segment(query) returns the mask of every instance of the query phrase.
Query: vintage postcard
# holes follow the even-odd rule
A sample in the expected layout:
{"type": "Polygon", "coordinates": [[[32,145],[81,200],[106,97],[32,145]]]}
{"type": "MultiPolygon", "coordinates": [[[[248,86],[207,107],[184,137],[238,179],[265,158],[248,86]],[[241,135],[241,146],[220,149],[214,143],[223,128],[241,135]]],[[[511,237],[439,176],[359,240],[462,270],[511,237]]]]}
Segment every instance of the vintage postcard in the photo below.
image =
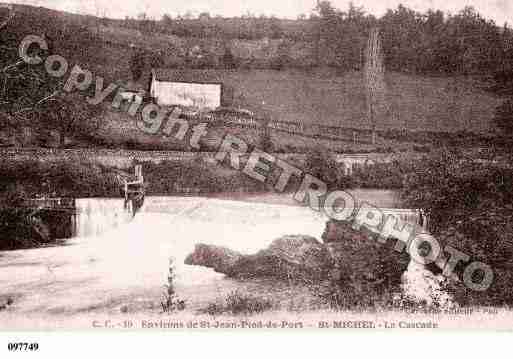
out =
{"type": "MultiPolygon", "coordinates": [[[[507,1],[343,1],[137,1],[25,0],[0,5],[0,331],[82,330],[95,331],[196,331],[203,330],[428,331],[458,329],[513,330],[513,26],[513,5],[507,1]]],[[[38,351],[37,343],[11,343],[8,351],[38,351]]]]}

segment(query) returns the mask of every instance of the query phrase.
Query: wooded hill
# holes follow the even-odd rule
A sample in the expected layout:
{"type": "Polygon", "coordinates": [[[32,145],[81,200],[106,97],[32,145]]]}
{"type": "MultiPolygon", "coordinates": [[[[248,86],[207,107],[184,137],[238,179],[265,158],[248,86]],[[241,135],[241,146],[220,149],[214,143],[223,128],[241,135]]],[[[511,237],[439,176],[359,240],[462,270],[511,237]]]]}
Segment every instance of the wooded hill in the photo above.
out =
{"type": "MultiPolygon", "coordinates": [[[[502,101],[497,95],[507,96],[511,94],[513,53],[513,35],[509,27],[498,26],[469,8],[450,16],[439,11],[421,14],[401,6],[378,19],[353,6],[344,11],[333,8],[328,2],[321,2],[313,16],[295,21],[252,17],[226,19],[204,15],[195,19],[163,17],[160,21],[145,18],[117,20],[72,14],[38,7],[14,5],[16,15],[0,33],[2,48],[1,67],[6,68],[17,61],[17,48],[22,38],[29,34],[44,35],[51,46],[49,52],[63,55],[72,64],[76,63],[109,82],[126,82],[133,78],[133,57],[141,51],[144,55],[144,67],[215,68],[226,83],[235,84],[236,105],[252,109],[264,104],[274,119],[355,128],[368,128],[360,70],[363,51],[371,28],[379,26],[384,49],[389,109],[386,117],[380,121],[380,130],[394,129],[453,132],[460,131],[488,132],[492,129],[495,109],[502,101]]],[[[43,81],[31,81],[29,87],[22,77],[11,79],[0,106],[0,121],[15,131],[29,127],[40,138],[51,132],[61,133],[57,145],[65,145],[66,137],[80,137],[89,145],[94,145],[99,126],[103,137],[98,143],[106,143],[105,138],[124,136],[134,130],[132,123],[105,108],[91,108],[72,96],[52,102],[16,118],[11,115],[52,94],[61,84],[45,75],[42,69],[33,69],[43,81]]],[[[142,139],[130,137],[129,141],[136,145],[142,139]]],[[[31,145],[46,145],[44,140],[37,140],[31,145]]],[[[17,69],[26,77],[26,66],[17,69]]],[[[4,146],[13,144],[12,140],[2,140],[4,146]]],[[[119,139],[113,142],[119,145],[129,139],[119,139]]],[[[160,148],[156,138],[149,144],[160,148]]],[[[9,133],[0,137],[12,137],[9,133]]]]}

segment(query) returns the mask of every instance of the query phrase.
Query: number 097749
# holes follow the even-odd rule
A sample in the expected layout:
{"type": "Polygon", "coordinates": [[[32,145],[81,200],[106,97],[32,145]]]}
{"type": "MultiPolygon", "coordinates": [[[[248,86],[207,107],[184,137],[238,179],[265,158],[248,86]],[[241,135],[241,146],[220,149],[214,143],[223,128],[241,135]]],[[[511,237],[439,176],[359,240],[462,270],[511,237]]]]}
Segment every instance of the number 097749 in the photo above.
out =
{"type": "Polygon", "coordinates": [[[24,343],[21,342],[17,343],[8,343],[8,351],[13,351],[11,352],[20,351],[38,351],[39,347],[39,343],[24,343]]]}

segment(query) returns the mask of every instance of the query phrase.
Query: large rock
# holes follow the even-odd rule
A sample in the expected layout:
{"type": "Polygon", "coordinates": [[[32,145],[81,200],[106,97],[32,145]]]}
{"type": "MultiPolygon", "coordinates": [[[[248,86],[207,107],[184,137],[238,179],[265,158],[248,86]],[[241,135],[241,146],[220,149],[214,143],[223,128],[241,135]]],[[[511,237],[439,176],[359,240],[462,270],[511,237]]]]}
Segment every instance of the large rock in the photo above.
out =
{"type": "Polygon", "coordinates": [[[197,244],[193,253],[186,258],[184,263],[188,265],[204,266],[205,267],[210,268],[219,273],[228,274],[237,261],[242,259],[243,255],[239,253],[223,247],[213,246],[214,245],[197,244]]]}
{"type": "Polygon", "coordinates": [[[381,244],[374,235],[364,229],[357,230],[352,227],[352,223],[332,220],[327,223],[326,229],[322,237],[334,261],[333,278],[340,288],[357,293],[380,292],[387,290],[399,290],[402,275],[408,267],[409,257],[405,252],[399,253],[393,249],[395,241],[391,240],[381,244]]]}
{"type": "Polygon", "coordinates": [[[243,255],[225,248],[200,244],[196,246],[195,251],[185,260],[185,264],[203,266],[212,268],[216,271],[238,279],[269,277],[296,280],[321,280],[327,277],[332,264],[331,258],[327,248],[313,237],[303,236],[286,236],[276,240],[267,248],[253,255],[243,255]]]}

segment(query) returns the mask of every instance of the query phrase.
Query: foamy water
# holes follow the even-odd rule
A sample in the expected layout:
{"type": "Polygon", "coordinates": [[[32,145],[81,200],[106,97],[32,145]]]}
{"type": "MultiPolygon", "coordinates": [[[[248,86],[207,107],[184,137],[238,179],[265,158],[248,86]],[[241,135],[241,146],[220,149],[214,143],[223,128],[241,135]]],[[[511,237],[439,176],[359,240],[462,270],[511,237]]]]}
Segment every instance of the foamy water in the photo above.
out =
{"type": "MultiPolygon", "coordinates": [[[[117,227],[120,218],[126,218],[119,211],[121,204],[115,201],[105,202],[95,206],[93,200],[87,202],[88,206],[100,209],[101,215],[107,212],[107,217],[94,224],[85,226],[89,231],[91,227],[100,232],[109,231],[106,235],[101,236],[97,239],[107,241],[106,246],[112,248],[104,254],[113,253],[113,258],[102,261],[109,264],[105,271],[112,271],[111,266],[114,262],[117,268],[132,268],[116,275],[117,281],[124,281],[128,285],[136,279],[147,281],[152,278],[156,281],[162,281],[162,272],[166,270],[169,258],[173,258],[177,276],[177,285],[189,290],[191,286],[214,284],[221,287],[223,276],[205,268],[187,266],[183,264],[185,257],[193,251],[196,244],[201,243],[227,247],[245,254],[252,254],[270,245],[273,240],[285,235],[296,234],[309,235],[319,239],[323,233],[327,217],[306,207],[252,202],[245,202],[207,198],[151,197],[146,199],[144,207],[130,224],[113,232],[112,228],[117,227]],[[110,212],[108,206],[116,206],[110,212]]],[[[451,303],[451,299],[442,289],[443,277],[433,275],[418,263],[411,262],[403,277],[403,289],[405,296],[411,300],[446,306],[451,303]]]]}
{"type": "MultiPolygon", "coordinates": [[[[188,302],[188,308],[201,308],[207,303],[225,296],[228,292],[250,284],[237,282],[226,278],[210,269],[184,265],[184,258],[193,251],[196,244],[201,243],[227,247],[245,254],[252,254],[270,245],[272,241],[285,235],[303,234],[320,239],[325,227],[327,218],[319,213],[300,206],[235,201],[206,198],[194,198],[146,197],[144,208],[127,224],[122,226],[126,219],[123,200],[87,200],[79,201],[81,207],[88,209],[80,220],[79,232],[85,235],[69,241],[69,246],[20,251],[5,254],[1,260],[0,284],[7,293],[13,293],[21,298],[16,300],[20,310],[30,312],[67,310],[71,312],[88,308],[110,308],[118,302],[139,300],[146,301],[162,294],[167,279],[169,259],[174,257],[176,293],[188,302]]],[[[435,288],[429,282],[422,269],[410,266],[405,278],[405,291],[423,299],[433,298],[430,288],[435,288]]],[[[291,291],[286,297],[293,299],[302,293],[291,291]]],[[[252,291],[268,290],[268,287],[247,287],[252,291]]]]}
{"type": "MultiPolygon", "coordinates": [[[[186,256],[194,251],[195,245],[200,243],[226,247],[249,255],[267,247],[276,239],[282,236],[292,234],[303,234],[320,238],[324,230],[325,220],[322,216],[302,207],[248,203],[215,199],[189,198],[147,198],[145,205],[130,224],[116,232],[114,240],[110,235],[109,241],[114,248],[121,248],[116,255],[119,261],[120,257],[130,261],[132,257],[137,257],[137,262],[130,265],[131,269],[137,273],[137,277],[147,279],[158,273],[154,280],[162,282],[162,274],[166,272],[169,258],[174,258],[177,277],[176,282],[178,286],[187,289],[198,284],[203,285],[222,279],[222,275],[205,268],[183,265],[186,256]],[[124,256],[117,256],[121,250],[124,256]]],[[[126,281],[134,281],[129,276],[126,281]]]]}
{"type": "Polygon", "coordinates": [[[402,287],[404,296],[409,299],[415,302],[424,303],[428,306],[434,306],[446,309],[452,308],[454,305],[453,298],[443,289],[443,285],[447,279],[441,275],[435,275],[424,268],[424,266],[414,261],[410,261],[409,266],[403,276],[403,282],[402,287]]]}
{"type": "Polygon", "coordinates": [[[76,199],[76,205],[77,213],[75,233],[76,237],[83,237],[96,236],[100,235],[106,231],[117,228],[130,222],[133,216],[131,202],[125,203],[124,199],[94,199],[76,199]]]}

